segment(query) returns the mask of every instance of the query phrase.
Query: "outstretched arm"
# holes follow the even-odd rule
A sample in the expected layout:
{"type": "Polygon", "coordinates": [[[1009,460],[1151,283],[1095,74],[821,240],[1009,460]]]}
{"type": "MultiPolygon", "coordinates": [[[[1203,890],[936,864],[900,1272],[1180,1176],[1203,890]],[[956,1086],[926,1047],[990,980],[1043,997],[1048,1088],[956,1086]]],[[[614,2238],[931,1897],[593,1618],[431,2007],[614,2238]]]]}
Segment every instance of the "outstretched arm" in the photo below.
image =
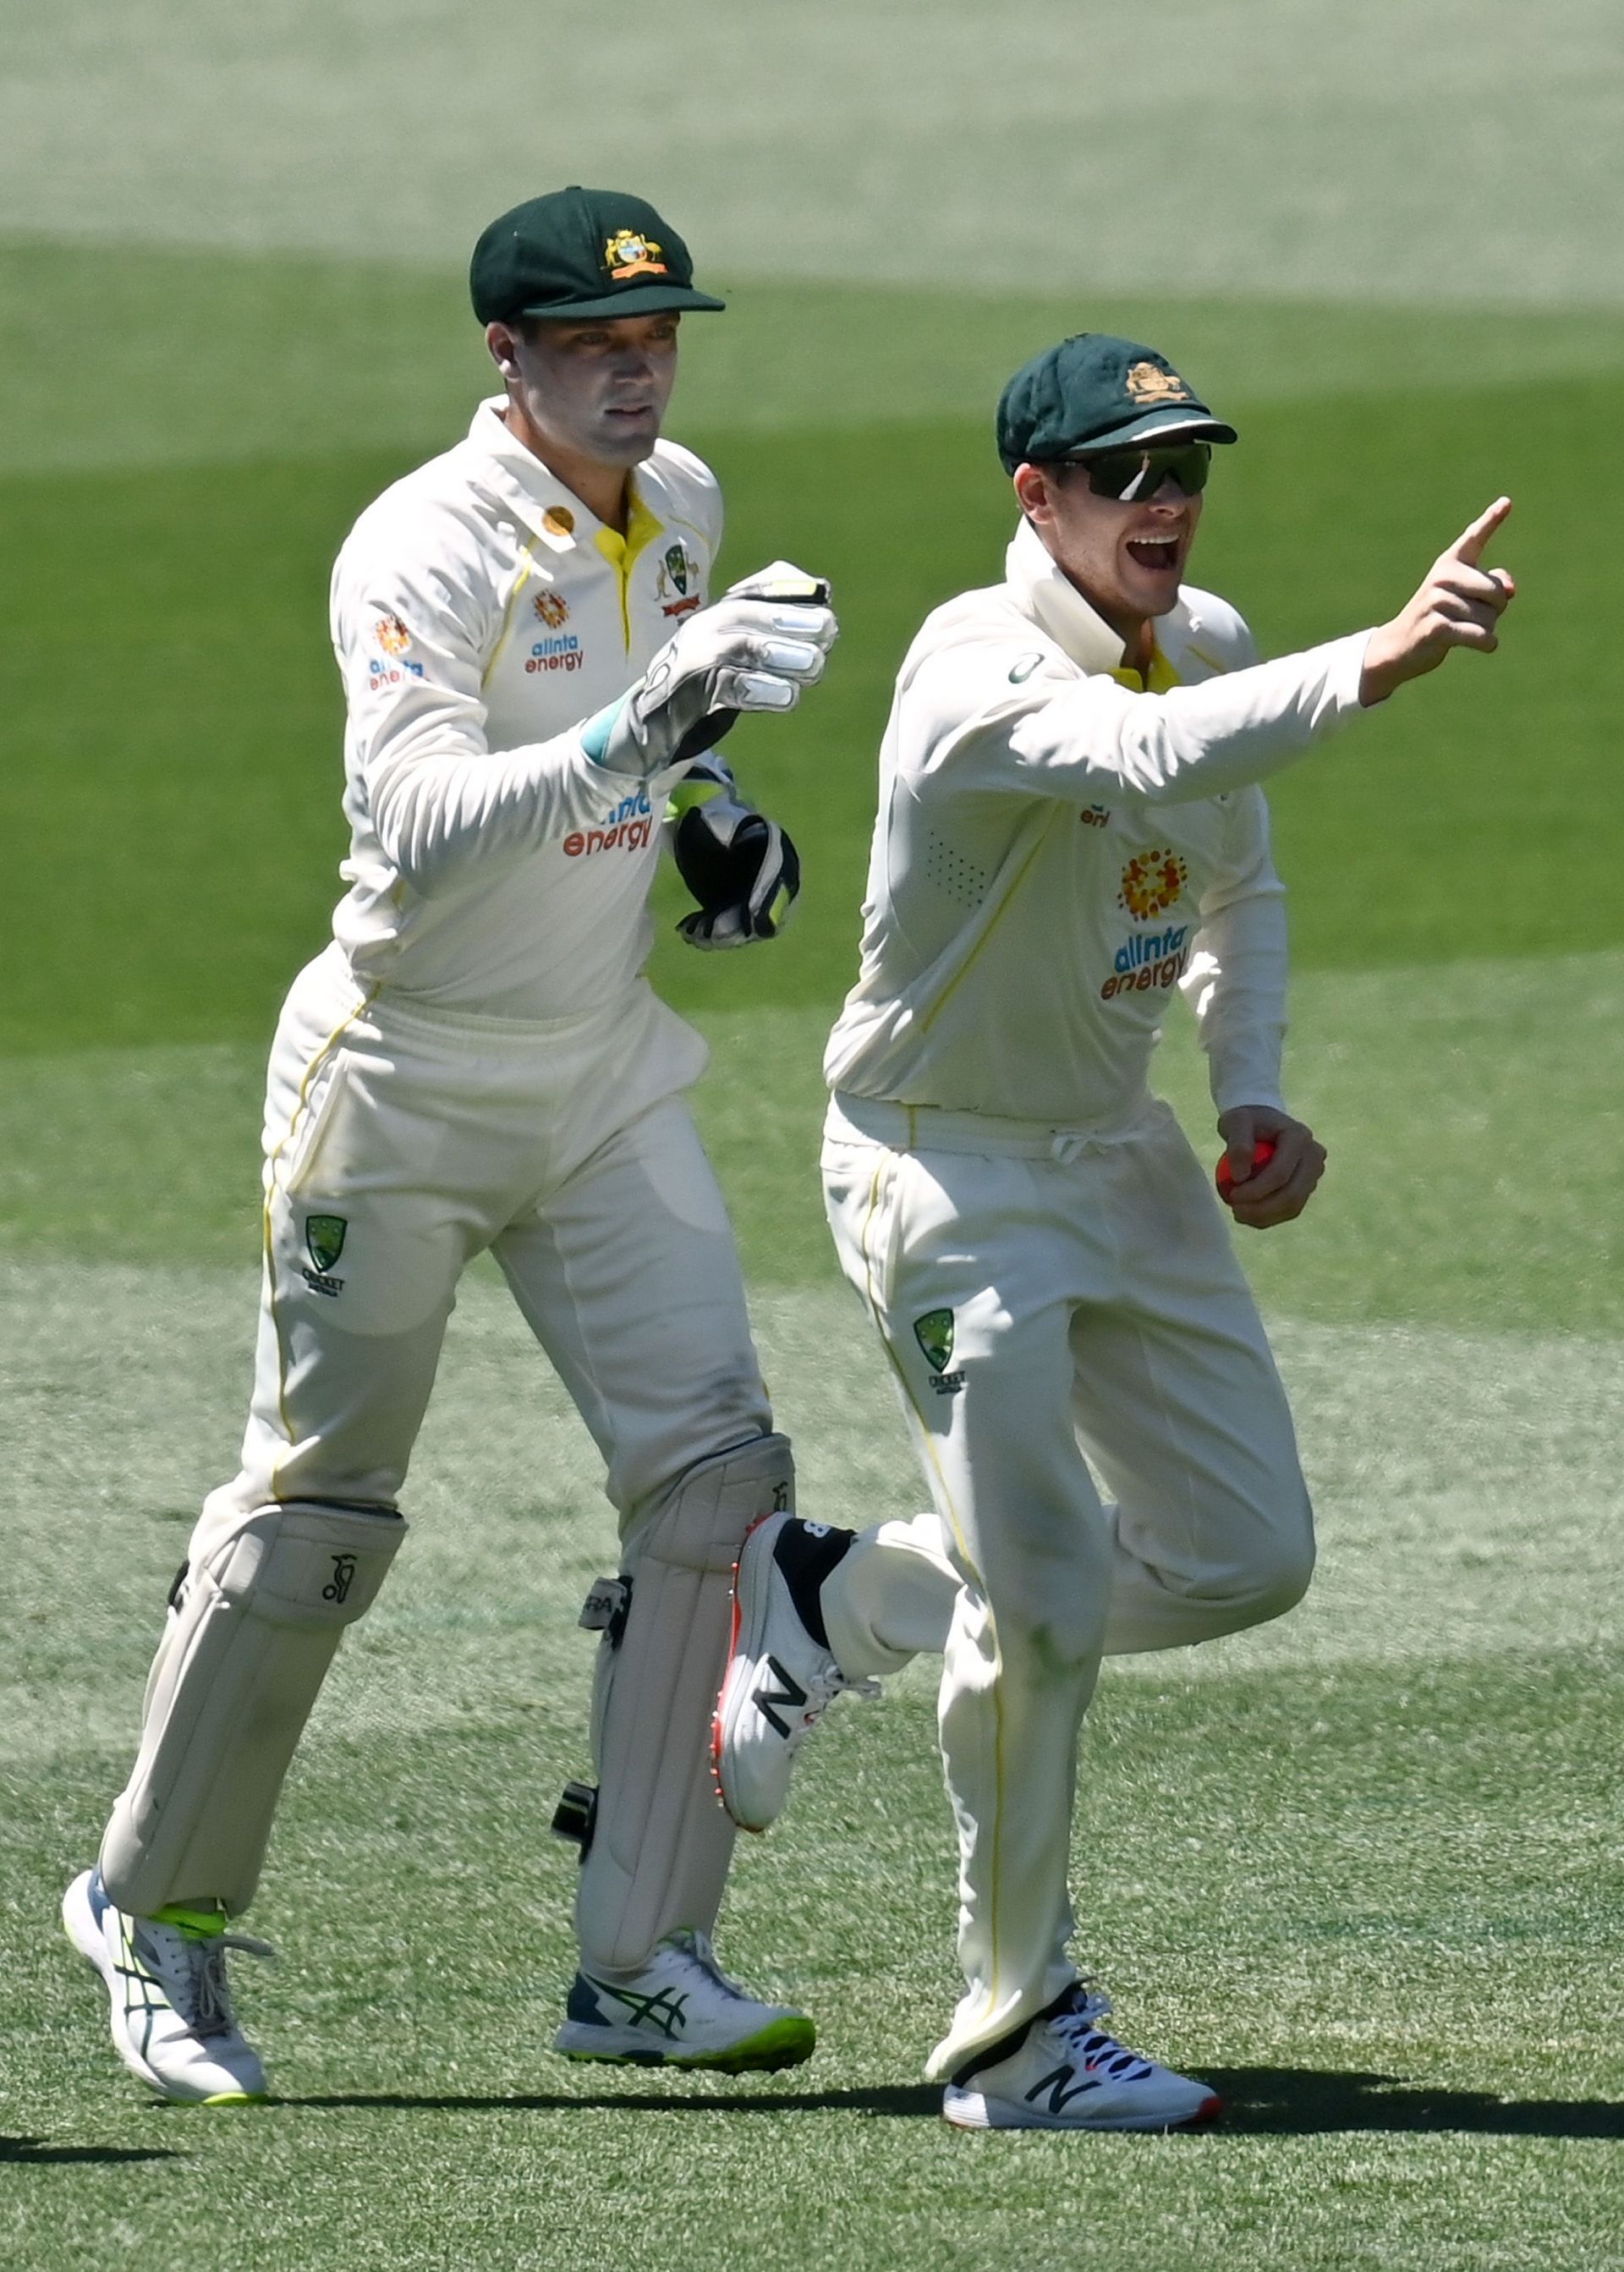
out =
{"type": "Polygon", "coordinates": [[[1007,788],[1051,798],[1089,800],[1128,794],[1152,803],[1197,800],[1261,781],[1300,757],[1328,730],[1438,665],[1453,646],[1493,652],[1498,622],[1515,593],[1509,575],[1480,567],[1482,551],[1511,508],[1501,497],[1440,557],[1404,609],[1376,629],[1160,694],[1132,692],[1105,673],[1080,677],[1055,650],[1034,654],[1013,631],[937,653],[922,666],[907,699],[937,715],[924,720],[922,774],[951,774],[958,785],[1007,788]]]}

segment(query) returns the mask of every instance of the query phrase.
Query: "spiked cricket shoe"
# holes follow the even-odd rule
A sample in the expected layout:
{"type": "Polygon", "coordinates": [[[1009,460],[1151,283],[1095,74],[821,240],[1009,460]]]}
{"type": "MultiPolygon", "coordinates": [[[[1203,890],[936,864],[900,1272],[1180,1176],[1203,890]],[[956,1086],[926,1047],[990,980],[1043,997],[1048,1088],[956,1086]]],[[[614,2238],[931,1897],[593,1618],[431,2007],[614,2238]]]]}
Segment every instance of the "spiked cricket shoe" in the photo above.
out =
{"type": "Polygon", "coordinates": [[[101,1886],[99,1872],[86,1870],[73,1880],[63,1898],[63,1921],[72,1945],[100,1973],[109,1994],[111,2039],[123,2061],[142,2081],[171,2102],[225,2106],[251,2104],[266,2096],[266,2078],[258,2054],[243,2036],[234,2016],[225,1962],[228,1949],[269,1956],[266,1944],[224,1931],[223,1921],[203,1917],[185,1924],[127,1915],[116,1908],[101,1886]]]}
{"type": "Polygon", "coordinates": [[[819,1588],[851,1544],[852,1535],[782,1513],[761,1517],[745,1536],[735,1573],[732,1631],[729,1657],[712,1726],[713,1772],[722,1806],[740,1828],[761,1832],[777,1817],[787,1798],[794,1755],[837,1695],[847,1690],[864,1695],[879,1694],[877,1681],[851,1681],[842,1673],[828,1647],[818,1600],[819,1588]]]}
{"type": "Polygon", "coordinates": [[[803,2063],[815,2048],[815,2029],[811,2018],[791,2008],[757,2001],[720,1971],[705,1935],[687,1931],[672,1933],[657,1945],[647,1965],[633,1977],[611,1978],[582,1968],[570,1988],[565,2023],[556,2037],[553,2048],[574,2059],[736,2073],[776,2070],[803,2063]]]}
{"type": "Polygon", "coordinates": [[[949,2124],[974,2129],[1043,2128],[1167,2131],[1216,2119],[1223,2103],[1205,2082],[1185,2077],[1126,2048],[1096,2023],[1111,2011],[1109,1999],[1078,1984],[1007,2044],[995,2045],[959,2069],[946,2088],[942,2111],[949,2124]]]}

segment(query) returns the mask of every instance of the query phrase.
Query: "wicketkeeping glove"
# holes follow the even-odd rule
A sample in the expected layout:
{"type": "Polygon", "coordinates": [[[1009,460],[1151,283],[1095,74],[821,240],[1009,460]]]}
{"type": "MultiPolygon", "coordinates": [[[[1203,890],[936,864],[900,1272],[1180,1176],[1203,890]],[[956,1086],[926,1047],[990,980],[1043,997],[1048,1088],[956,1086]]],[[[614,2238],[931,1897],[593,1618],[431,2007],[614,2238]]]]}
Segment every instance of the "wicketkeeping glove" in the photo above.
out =
{"type": "Polygon", "coordinates": [[[795,706],[803,688],[819,678],[839,627],[828,603],[828,586],[786,563],[780,563],[730,588],[719,602],[693,615],[657,653],[644,676],[620,701],[587,721],[581,744],[588,758],[611,771],[642,780],[699,757],[720,740],[744,710],[785,711],[795,706]]]}
{"type": "Polygon", "coordinates": [[[685,941],[705,951],[734,948],[773,938],[784,927],[800,887],[800,865],[796,848],[785,832],[740,798],[727,766],[719,759],[703,760],[687,778],[721,781],[721,794],[682,811],[672,831],[671,848],[681,878],[699,904],[698,909],[676,926],[685,941]]]}

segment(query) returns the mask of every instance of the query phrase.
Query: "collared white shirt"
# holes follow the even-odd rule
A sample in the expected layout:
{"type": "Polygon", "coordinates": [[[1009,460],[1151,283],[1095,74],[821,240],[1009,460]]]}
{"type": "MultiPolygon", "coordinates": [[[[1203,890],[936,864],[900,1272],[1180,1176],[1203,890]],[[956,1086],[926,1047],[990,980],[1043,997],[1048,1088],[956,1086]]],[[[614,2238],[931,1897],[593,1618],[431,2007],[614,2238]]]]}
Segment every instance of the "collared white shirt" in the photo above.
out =
{"type": "Polygon", "coordinates": [[[1124,666],[1123,643],[1059,570],[1027,522],[1010,545],[1004,583],[960,596],[929,617],[903,662],[884,741],[859,975],[831,1036],[824,1069],[837,1093],[1068,1126],[1119,1126],[1140,1110],[1166,1002],[1179,986],[1195,1005],[1218,1110],[1240,1103],[1278,1104],[1286,966],[1283,889],[1269,856],[1267,805],[1256,783],[1357,706],[1366,633],[1261,665],[1244,622],[1224,601],[1189,588],[1160,622],[1147,683],[1124,666]]]}
{"type": "Polygon", "coordinates": [[[333,930],[360,981],[434,1005],[537,1021],[572,1016],[620,998],[642,968],[653,935],[647,909],[669,776],[644,787],[597,767],[580,750],[577,728],[625,691],[686,616],[705,604],[722,527],[721,496],[711,472],[692,453],[663,440],[632,475],[626,534],[603,526],[505,426],[500,396],[481,404],[466,439],[396,483],[362,514],[340,553],[332,581],[332,634],[348,700],[345,809],[353,836],[333,930]]]}

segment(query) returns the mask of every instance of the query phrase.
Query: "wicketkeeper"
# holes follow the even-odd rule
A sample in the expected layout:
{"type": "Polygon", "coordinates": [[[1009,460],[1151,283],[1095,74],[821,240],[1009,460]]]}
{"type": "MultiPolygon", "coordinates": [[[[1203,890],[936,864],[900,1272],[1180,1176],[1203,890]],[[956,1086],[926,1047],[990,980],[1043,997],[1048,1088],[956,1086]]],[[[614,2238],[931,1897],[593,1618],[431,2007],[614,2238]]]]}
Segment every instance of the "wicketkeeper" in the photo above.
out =
{"type": "Polygon", "coordinates": [[[661,437],[683,313],[722,306],[696,288],[683,240],[638,198],[572,187],[520,206],[486,229],[472,258],[472,300],[505,391],[480,406],[466,439],[394,485],[360,517],[333,577],[332,632],[348,703],[345,808],[352,833],[333,943],[294,983],[271,1053],[265,1127],[264,1275],[255,1382],[240,1474],[205,1503],[149,1682],[139,1753],[93,1869],[67,1891],[67,1929],[109,1985],[114,2043],[134,2073],[168,2098],[228,2103],[263,2095],[262,2064],[233,2019],[224,1958],[255,1890],[282,1779],[341,1635],[371,1604],[406,1535],[398,1503],[461,1272],[488,1249],[601,1448],[622,1539],[618,1577],[595,1587],[587,1614],[602,1631],[594,1714],[598,1792],[578,1793],[580,1965],[557,2045],[579,2056],[739,2069],[793,2064],[812,2048],[811,2021],[745,1995],[719,1971],[709,1948],[733,1835],[708,1787],[707,1726],[726,1649],[730,1568],[751,1521],[793,1504],[793,1468],[760,1381],[728,1216],[683,1095],[707,1062],[700,1038],[655,997],[642,974],[653,932],[647,903],[672,803],[701,774],[715,793],[674,820],[675,854],[700,904],[682,928],[695,945],[723,948],[772,938],[797,887],[789,842],[737,796],[713,747],[741,711],[786,712],[819,676],[836,629],[823,587],[782,564],[712,598],[722,502],[707,467],[661,437]]]}

